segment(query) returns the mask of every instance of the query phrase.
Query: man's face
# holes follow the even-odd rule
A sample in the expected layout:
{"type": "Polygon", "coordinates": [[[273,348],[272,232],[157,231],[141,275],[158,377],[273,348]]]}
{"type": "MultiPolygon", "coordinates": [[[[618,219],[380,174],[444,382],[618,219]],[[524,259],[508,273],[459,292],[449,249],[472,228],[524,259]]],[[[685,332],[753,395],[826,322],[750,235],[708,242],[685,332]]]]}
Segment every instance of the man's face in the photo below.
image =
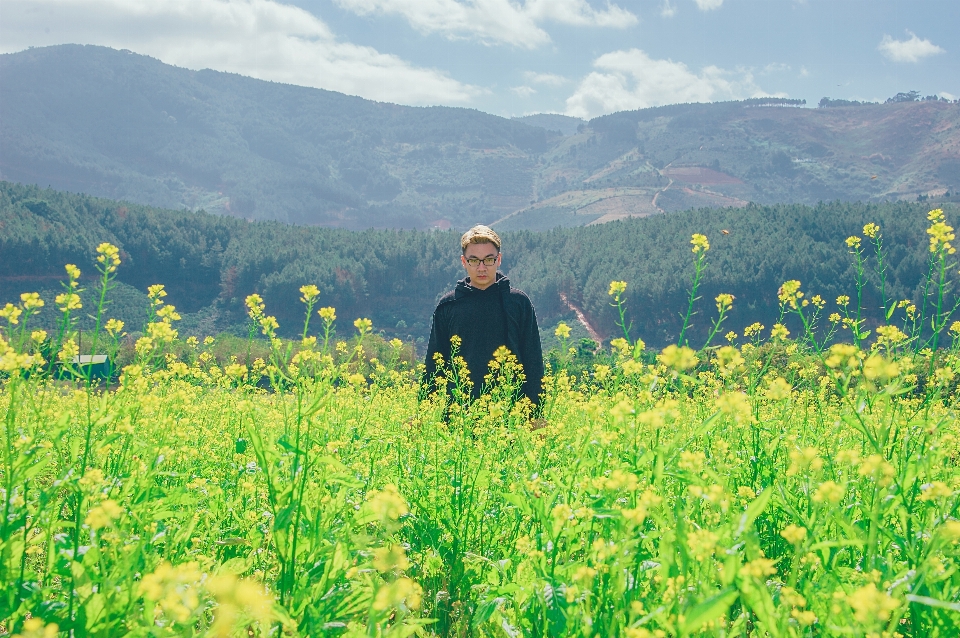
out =
{"type": "Polygon", "coordinates": [[[473,287],[484,290],[495,282],[496,274],[501,262],[501,255],[493,243],[483,243],[481,244],[469,244],[461,258],[464,267],[470,279],[470,283],[473,287]],[[488,266],[483,261],[495,258],[494,264],[488,266]],[[475,260],[476,266],[470,263],[475,260]]]}

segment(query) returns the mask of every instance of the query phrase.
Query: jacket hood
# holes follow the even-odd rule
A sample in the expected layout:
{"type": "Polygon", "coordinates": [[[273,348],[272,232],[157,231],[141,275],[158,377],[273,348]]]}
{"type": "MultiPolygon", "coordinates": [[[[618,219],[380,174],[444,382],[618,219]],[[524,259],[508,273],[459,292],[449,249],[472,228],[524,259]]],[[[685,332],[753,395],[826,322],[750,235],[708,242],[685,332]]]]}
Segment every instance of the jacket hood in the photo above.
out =
{"type": "Polygon", "coordinates": [[[483,291],[473,287],[469,283],[469,277],[459,280],[456,285],[454,298],[458,299],[470,294],[481,292],[495,288],[510,290],[510,279],[498,271],[496,274],[495,282],[489,287],[483,291]]]}

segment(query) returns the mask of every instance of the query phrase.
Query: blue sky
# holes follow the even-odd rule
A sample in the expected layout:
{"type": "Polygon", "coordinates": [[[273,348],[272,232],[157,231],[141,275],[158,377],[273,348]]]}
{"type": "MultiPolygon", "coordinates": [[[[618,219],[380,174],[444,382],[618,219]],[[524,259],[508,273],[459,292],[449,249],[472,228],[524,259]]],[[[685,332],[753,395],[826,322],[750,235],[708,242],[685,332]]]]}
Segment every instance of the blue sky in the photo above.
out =
{"type": "Polygon", "coordinates": [[[875,101],[908,90],[960,99],[960,65],[955,36],[960,17],[960,0],[362,0],[296,0],[283,3],[270,0],[4,0],[0,7],[0,52],[70,42],[126,48],[187,68],[212,68],[282,82],[319,87],[402,104],[466,106],[505,116],[554,111],[582,117],[677,102],[703,102],[772,95],[806,99],[811,107],[824,97],[875,101]]]}

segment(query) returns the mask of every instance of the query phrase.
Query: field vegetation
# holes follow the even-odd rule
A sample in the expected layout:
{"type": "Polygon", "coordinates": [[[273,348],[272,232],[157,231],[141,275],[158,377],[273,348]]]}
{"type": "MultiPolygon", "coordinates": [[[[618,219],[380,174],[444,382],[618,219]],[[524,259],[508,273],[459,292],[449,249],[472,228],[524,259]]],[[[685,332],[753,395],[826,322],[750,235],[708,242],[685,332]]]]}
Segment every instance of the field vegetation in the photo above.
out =
{"type": "Polygon", "coordinates": [[[887,294],[882,227],[871,223],[843,242],[854,265],[856,295],[828,300],[794,280],[782,282],[776,323],[732,325],[733,295],[718,293],[705,340],[693,343],[688,329],[710,260],[711,238],[695,233],[688,246],[688,296],[678,342],[652,351],[629,330],[630,283],[615,279],[604,289],[623,334],[588,362],[569,346],[570,327],[559,324],[540,410],[516,399],[522,372],[509,352],[497,351],[483,398],[470,404],[461,361],[455,357],[439,373],[447,390],[428,396],[400,340],[385,344],[371,357],[372,321],[357,318],[350,343],[333,337],[337,314],[309,283],[299,290],[306,314],[295,341],[277,338],[278,324],[258,294],[247,295],[248,353],[216,359],[217,340],[178,339],[179,314],[160,285],[148,288],[147,322],[116,382],[101,383],[77,360],[76,317],[86,311],[94,324],[83,351],[118,353],[126,327],[111,315],[110,295],[121,261],[119,248],[104,242],[96,248],[93,305],[82,299],[79,267],[67,264],[55,331],[35,330],[30,321],[47,304],[34,292],[0,309],[3,437],[0,470],[0,634],[26,636],[206,635],[367,636],[955,636],[960,628],[960,436],[956,421],[960,322],[954,322],[956,269],[953,231],[940,209],[928,213],[929,257],[920,305],[887,294]],[[861,317],[870,272],[879,277],[884,321],[870,330],[861,317]]]}

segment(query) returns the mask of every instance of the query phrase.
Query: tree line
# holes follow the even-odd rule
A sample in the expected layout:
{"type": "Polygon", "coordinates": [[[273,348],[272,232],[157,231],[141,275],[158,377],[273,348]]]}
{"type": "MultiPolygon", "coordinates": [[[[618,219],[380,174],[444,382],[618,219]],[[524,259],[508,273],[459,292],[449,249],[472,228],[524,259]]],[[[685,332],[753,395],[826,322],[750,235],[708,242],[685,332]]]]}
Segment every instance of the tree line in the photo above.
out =
{"type": "MultiPolygon", "coordinates": [[[[341,323],[368,316],[386,336],[421,341],[429,334],[431,313],[438,298],[460,278],[458,231],[346,230],[249,221],[217,215],[162,209],[0,181],[0,303],[16,300],[22,291],[41,291],[50,302],[44,316],[53,320],[52,300],[68,262],[91,274],[95,246],[104,241],[120,246],[122,263],[117,274],[122,293],[113,311],[135,331],[145,315],[147,286],[162,282],[169,293],[168,301],[184,313],[184,329],[244,332],[244,297],[256,291],[290,335],[298,330],[303,320],[298,288],[307,282],[320,286],[322,305],[336,307],[341,323]]],[[[581,308],[600,334],[612,338],[621,332],[607,292],[611,280],[627,281],[628,316],[633,336],[659,346],[677,339],[693,273],[690,239],[693,232],[707,235],[711,245],[690,336],[692,344],[709,330],[716,294],[729,293],[736,298],[726,326],[737,332],[755,320],[770,326],[779,313],[777,289],[784,280],[799,279],[808,295],[820,294],[832,305],[837,296],[855,293],[855,261],[844,241],[870,222],[880,225],[885,249],[885,288],[888,299],[921,301],[928,260],[926,205],[902,202],[875,204],[836,202],[816,205],[753,205],[738,209],[701,209],[587,227],[503,233],[504,273],[533,299],[544,331],[573,316],[559,293],[581,308]]],[[[868,248],[863,307],[868,324],[882,319],[879,279],[868,248]]]]}

